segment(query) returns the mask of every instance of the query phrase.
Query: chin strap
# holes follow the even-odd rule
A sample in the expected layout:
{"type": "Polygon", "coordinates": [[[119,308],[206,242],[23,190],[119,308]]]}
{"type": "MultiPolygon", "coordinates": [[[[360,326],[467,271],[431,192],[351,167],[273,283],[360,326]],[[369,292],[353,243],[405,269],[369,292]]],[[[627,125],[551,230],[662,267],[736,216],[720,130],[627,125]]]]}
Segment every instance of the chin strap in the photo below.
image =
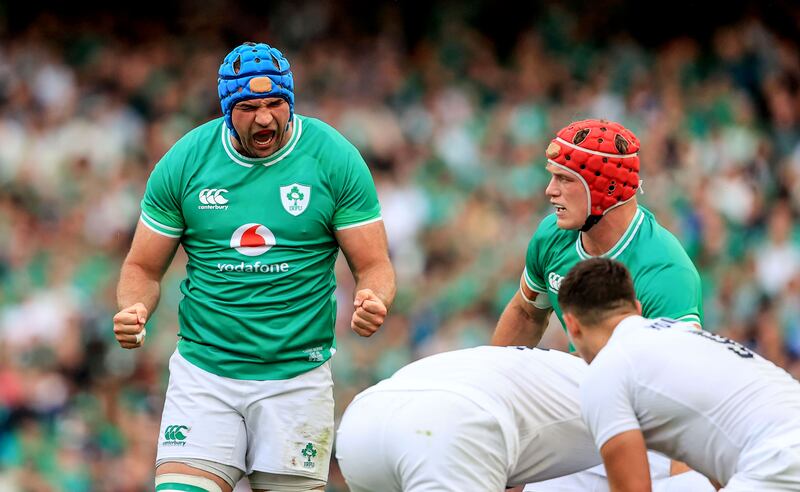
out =
{"type": "Polygon", "coordinates": [[[591,215],[587,217],[587,218],[584,224],[579,231],[583,232],[587,232],[602,219],[603,215],[591,215]]]}

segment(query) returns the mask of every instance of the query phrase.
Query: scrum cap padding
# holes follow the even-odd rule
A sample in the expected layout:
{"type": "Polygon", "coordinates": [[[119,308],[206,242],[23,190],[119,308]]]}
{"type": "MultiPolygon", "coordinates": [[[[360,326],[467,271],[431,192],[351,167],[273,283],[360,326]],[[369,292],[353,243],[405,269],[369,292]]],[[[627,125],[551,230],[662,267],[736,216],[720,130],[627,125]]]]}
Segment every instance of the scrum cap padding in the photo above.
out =
{"type": "Polygon", "coordinates": [[[630,131],[618,123],[604,120],[590,119],[573,123],[559,131],[546,150],[548,162],[576,174],[583,183],[590,198],[587,215],[603,215],[609,210],[633,198],[639,186],[639,160],[638,153],[640,146],[638,138],[630,131]]]}
{"type": "Polygon", "coordinates": [[[294,89],[293,78],[289,63],[280,51],[264,43],[244,43],[233,50],[226,56],[219,69],[218,78],[218,93],[226,124],[234,136],[239,139],[232,124],[231,115],[233,107],[239,102],[250,99],[269,97],[280,97],[286,100],[290,109],[290,122],[294,113],[294,89]]]}

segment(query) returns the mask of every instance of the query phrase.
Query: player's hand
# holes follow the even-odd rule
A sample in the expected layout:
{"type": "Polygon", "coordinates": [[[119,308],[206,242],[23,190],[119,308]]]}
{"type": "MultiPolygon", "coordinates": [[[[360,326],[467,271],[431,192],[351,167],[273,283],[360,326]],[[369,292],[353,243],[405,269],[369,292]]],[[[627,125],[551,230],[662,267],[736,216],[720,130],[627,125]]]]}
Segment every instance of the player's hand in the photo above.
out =
{"type": "Polygon", "coordinates": [[[140,347],[144,344],[146,334],[145,325],[148,314],[147,308],[141,303],[137,303],[124,309],[116,314],[113,319],[114,323],[114,332],[116,339],[122,348],[128,349],[132,349],[140,347]]]}
{"type": "Polygon", "coordinates": [[[355,310],[352,317],[351,326],[354,332],[363,337],[368,337],[374,334],[384,322],[387,313],[387,309],[383,301],[370,289],[362,289],[357,292],[354,299],[354,306],[355,310]]]}

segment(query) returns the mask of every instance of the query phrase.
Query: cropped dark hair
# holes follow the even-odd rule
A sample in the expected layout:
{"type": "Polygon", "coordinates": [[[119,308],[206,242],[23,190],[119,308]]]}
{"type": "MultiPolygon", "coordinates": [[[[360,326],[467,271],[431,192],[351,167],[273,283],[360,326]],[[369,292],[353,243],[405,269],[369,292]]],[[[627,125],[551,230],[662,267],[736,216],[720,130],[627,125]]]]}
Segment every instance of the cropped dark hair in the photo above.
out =
{"type": "Polygon", "coordinates": [[[626,267],[620,262],[605,258],[594,258],[577,263],[569,272],[562,282],[559,290],[558,301],[562,311],[576,316],[581,323],[592,325],[600,322],[619,311],[631,309],[636,310],[636,297],[632,278],[626,267]]]}

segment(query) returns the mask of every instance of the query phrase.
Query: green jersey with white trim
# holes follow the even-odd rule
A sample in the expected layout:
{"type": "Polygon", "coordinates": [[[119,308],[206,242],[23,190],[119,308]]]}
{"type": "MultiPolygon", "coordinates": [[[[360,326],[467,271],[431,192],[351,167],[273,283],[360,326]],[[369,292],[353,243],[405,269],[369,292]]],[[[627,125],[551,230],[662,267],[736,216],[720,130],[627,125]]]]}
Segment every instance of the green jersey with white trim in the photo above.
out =
{"type": "MultiPolygon", "coordinates": [[[[651,212],[640,205],[628,228],[614,247],[602,256],[622,262],[631,272],[637,297],[642,304],[643,316],[647,318],[663,317],[702,324],[703,315],[700,278],[695,266],[675,236],[659,224],[651,212]]],[[[560,321],[564,325],[562,312],[558,303],[558,290],[565,275],[579,261],[593,257],[583,249],[580,231],[557,228],[555,213],[543,219],[528,246],[524,276],[527,286],[534,291],[547,294],[560,321]]]]}
{"type": "Polygon", "coordinates": [[[368,168],[356,148],[334,129],[317,119],[295,115],[293,132],[287,144],[268,158],[248,158],[238,153],[231,144],[229,131],[220,117],[194,129],[177,142],[156,165],[148,181],[142,205],[141,222],[161,235],[179,238],[188,256],[187,277],[181,284],[182,298],[179,309],[178,349],[182,356],[198,367],[221,376],[238,379],[265,380],[290,378],[323,364],[335,351],[334,327],[336,311],[334,266],[339,250],[334,231],[382,220],[376,190],[368,168]]]}

